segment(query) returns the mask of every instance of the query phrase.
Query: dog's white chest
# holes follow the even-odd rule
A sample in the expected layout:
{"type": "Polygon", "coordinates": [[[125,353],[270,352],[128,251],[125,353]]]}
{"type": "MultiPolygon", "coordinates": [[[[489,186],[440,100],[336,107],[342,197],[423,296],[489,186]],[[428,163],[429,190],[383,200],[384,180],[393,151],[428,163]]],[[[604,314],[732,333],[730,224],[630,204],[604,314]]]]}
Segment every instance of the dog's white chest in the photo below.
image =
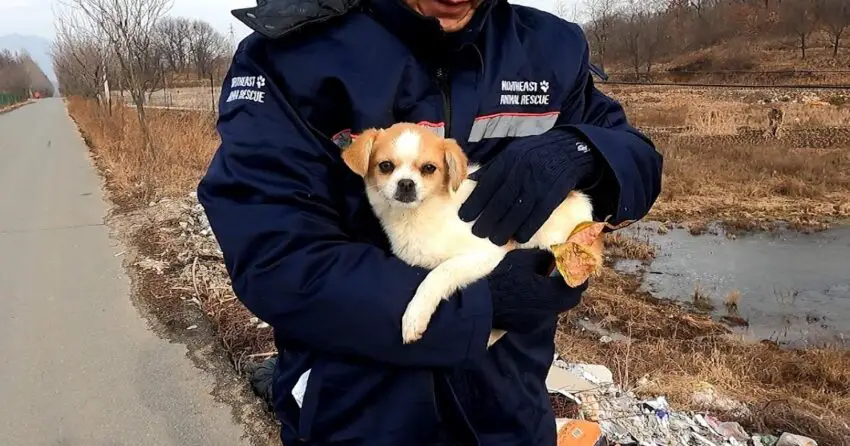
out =
{"type": "Polygon", "coordinates": [[[458,216],[460,205],[466,198],[474,185],[472,181],[466,181],[457,194],[450,199],[426,203],[417,209],[403,210],[383,208],[379,205],[374,207],[392,245],[393,253],[408,264],[428,268],[433,268],[450,258],[469,252],[500,249],[487,240],[476,237],[471,231],[472,223],[463,222],[458,216]]]}

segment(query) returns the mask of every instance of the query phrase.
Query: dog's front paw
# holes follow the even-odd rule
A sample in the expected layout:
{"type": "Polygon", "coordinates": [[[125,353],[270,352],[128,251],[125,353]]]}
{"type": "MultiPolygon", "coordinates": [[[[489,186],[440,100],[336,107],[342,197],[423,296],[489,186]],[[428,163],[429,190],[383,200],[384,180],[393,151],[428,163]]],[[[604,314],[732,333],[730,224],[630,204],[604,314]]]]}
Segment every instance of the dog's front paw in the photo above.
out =
{"type": "Polygon", "coordinates": [[[431,304],[428,300],[415,297],[408,306],[402,318],[402,337],[405,344],[409,344],[418,341],[422,336],[426,330],[434,311],[436,310],[436,306],[431,304]]]}
{"type": "Polygon", "coordinates": [[[408,312],[406,312],[402,321],[402,336],[404,344],[409,344],[418,341],[424,333],[427,326],[427,322],[423,322],[424,319],[408,312]]]}

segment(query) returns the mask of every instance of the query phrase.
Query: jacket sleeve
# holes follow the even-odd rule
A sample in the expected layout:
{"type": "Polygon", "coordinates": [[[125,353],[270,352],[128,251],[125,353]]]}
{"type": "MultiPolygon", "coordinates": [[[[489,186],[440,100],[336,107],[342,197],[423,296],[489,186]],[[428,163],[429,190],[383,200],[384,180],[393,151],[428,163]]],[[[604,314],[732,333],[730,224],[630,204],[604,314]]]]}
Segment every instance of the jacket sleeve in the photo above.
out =
{"type": "Polygon", "coordinates": [[[602,176],[588,192],[594,204],[594,210],[598,218],[612,217],[609,222],[615,224],[629,220],[639,220],[647,214],[660,193],[663,158],[649,138],[630,125],[621,105],[595,88],[590,70],[589,49],[586,39],[578,25],[574,25],[578,48],[583,48],[577,82],[567,99],[559,117],[559,127],[577,132],[604,159],[602,176]]]}
{"type": "Polygon", "coordinates": [[[401,316],[427,271],[412,267],[374,245],[355,242],[342,226],[339,208],[343,197],[339,176],[350,175],[341,160],[340,149],[301,118],[289,101],[286,85],[278,70],[270,68],[272,58],[263,43],[247,43],[236,54],[223,86],[218,124],[221,144],[198,188],[198,195],[222,250],[235,293],[248,309],[274,327],[276,338],[318,351],[355,356],[395,365],[419,367],[448,367],[484,356],[492,318],[491,300],[486,280],[479,281],[440,305],[421,341],[404,346],[401,333],[401,316]]]}

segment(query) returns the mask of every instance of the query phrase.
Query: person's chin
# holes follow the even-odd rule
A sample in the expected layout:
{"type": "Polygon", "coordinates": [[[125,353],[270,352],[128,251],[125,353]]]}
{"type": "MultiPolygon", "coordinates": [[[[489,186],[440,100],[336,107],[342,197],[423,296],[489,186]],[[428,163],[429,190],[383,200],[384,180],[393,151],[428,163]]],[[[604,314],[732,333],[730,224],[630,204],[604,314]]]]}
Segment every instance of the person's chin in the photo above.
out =
{"type": "Polygon", "coordinates": [[[467,2],[458,3],[454,2],[444,2],[436,1],[428,5],[427,11],[423,11],[423,14],[437,18],[445,31],[457,31],[468,23],[474,11],[471,3],[467,2]]]}

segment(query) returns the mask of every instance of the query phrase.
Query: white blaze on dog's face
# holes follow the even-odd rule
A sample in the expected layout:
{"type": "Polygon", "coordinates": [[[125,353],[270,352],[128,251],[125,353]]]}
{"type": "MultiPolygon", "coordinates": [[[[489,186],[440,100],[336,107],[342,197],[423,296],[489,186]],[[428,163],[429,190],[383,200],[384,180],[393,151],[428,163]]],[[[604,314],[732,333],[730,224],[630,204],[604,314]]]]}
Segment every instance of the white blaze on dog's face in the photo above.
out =
{"type": "Polygon", "coordinates": [[[467,158],[454,140],[440,137],[428,129],[418,125],[406,123],[398,123],[387,129],[379,130],[372,129],[364,131],[343,153],[343,159],[352,170],[363,177],[368,187],[378,192],[389,204],[400,207],[415,208],[431,197],[456,191],[467,174],[467,158]]]}

